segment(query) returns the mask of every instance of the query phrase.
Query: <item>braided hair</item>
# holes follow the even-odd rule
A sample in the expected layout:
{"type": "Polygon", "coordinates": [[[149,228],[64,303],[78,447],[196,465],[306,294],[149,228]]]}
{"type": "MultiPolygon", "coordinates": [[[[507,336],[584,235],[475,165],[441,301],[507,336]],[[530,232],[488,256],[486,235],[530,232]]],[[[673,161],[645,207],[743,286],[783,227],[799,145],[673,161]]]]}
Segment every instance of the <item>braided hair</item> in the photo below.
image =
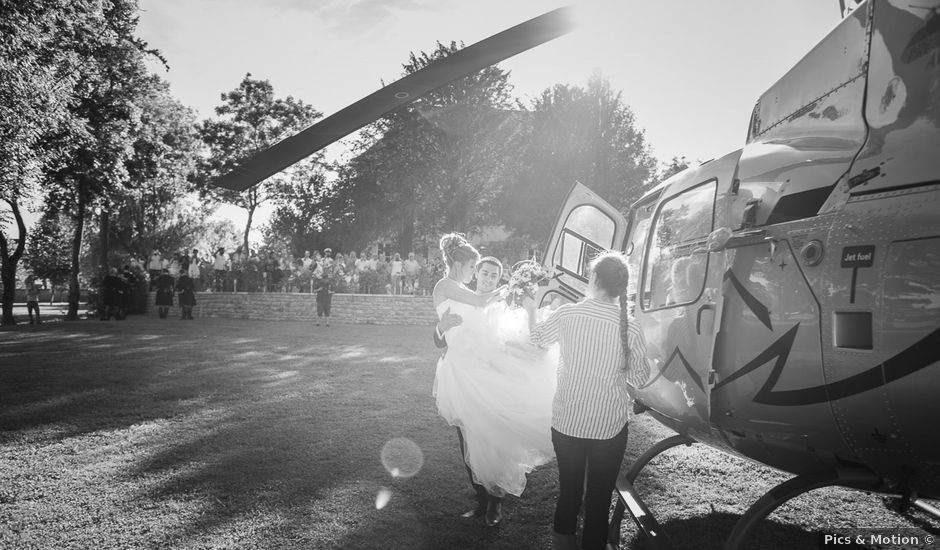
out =
{"type": "Polygon", "coordinates": [[[449,270],[453,265],[455,261],[465,265],[468,261],[478,261],[480,257],[479,253],[466,239],[462,234],[456,233],[451,233],[441,236],[439,247],[441,251],[443,259],[449,270]]]}
{"type": "Polygon", "coordinates": [[[629,279],[629,272],[627,259],[623,254],[616,252],[607,252],[597,256],[590,264],[590,271],[596,275],[596,284],[610,296],[618,296],[620,308],[620,333],[621,345],[625,363],[625,368],[629,368],[630,349],[628,339],[629,325],[627,295],[627,290],[629,279]]]}

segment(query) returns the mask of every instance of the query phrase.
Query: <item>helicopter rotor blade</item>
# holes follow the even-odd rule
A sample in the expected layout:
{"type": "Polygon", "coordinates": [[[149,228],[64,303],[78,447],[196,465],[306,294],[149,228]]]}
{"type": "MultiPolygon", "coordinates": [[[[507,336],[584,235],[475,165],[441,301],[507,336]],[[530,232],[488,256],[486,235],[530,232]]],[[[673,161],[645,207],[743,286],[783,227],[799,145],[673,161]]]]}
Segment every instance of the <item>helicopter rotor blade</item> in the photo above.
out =
{"type": "Polygon", "coordinates": [[[455,80],[568,33],[573,29],[571,7],[563,7],[546,13],[494,35],[435,62],[386,86],[309,127],[244,160],[233,169],[211,183],[217,186],[237,191],[244,190],[374,121],[391,111],[455,80]]]}

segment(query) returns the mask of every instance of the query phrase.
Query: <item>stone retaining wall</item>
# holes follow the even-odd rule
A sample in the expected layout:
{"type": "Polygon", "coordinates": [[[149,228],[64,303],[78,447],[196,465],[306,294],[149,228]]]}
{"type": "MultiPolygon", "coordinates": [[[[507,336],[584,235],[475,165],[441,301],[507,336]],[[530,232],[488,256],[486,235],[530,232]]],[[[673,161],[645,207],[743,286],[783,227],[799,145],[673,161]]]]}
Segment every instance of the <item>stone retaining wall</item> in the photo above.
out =
{"type": "MultiPolygon", "coordinates": [[[[314,294],[288,293],[197,293],[197,302],[192,315],[197,318],[205,317],[276,320],[312,321],[316,319],[316,299],[314,294]]],[[[346,294],[334,294],[332,300],[331,321],[341,323],[378,324],[431,325],[437,321],[431,296],[409,296],[346,294]]],[[[155,293],[151,292],[148,296],[147,316],[157,317],[157,309],[154,304],[155,293]]],[[[176,296],[169,317],[179,318],[180,311],[176,296]]]]}

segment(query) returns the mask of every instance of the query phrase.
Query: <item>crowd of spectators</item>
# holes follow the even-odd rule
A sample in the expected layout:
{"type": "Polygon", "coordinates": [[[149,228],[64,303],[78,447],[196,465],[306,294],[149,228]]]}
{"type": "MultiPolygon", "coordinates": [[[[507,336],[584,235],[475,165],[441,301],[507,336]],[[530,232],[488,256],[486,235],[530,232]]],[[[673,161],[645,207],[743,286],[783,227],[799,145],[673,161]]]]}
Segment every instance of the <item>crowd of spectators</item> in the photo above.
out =
{"type": "Polygon", "coordinates": [[[166,255],[155,249],[147,261],[130,263],[145,267],[150,291],[156,290],[158,280],[164,272],[177,281],[184,274],[192,281],[196,292],[285,292],[314,293],[327,281],[333,292],[348,293],[408,295],[429,295],[434,285],[445,273],[443,264],[438,257],[426,258],[411,251],[404,260],[399,253],[385,254],[368,251],[333,254],[331,249],[307,251],[297,257],[289,253],[245,251],[240,247],[230,252],[221,247],[212,253],[195,250],[166,255]]]}

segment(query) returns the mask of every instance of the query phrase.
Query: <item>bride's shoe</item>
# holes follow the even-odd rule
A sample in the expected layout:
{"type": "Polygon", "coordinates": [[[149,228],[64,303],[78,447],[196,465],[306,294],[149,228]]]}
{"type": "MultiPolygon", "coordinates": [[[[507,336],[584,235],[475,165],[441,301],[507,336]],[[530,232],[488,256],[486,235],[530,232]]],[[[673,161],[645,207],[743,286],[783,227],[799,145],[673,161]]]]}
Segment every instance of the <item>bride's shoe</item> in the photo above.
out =
{"type": "Polygon", "coordinates": [[[486,503],[479,503],[475,508],[461,514],[460,517],[466,519],[472,519],[481,517],[485,514],[487,510],[486,503]]]}

